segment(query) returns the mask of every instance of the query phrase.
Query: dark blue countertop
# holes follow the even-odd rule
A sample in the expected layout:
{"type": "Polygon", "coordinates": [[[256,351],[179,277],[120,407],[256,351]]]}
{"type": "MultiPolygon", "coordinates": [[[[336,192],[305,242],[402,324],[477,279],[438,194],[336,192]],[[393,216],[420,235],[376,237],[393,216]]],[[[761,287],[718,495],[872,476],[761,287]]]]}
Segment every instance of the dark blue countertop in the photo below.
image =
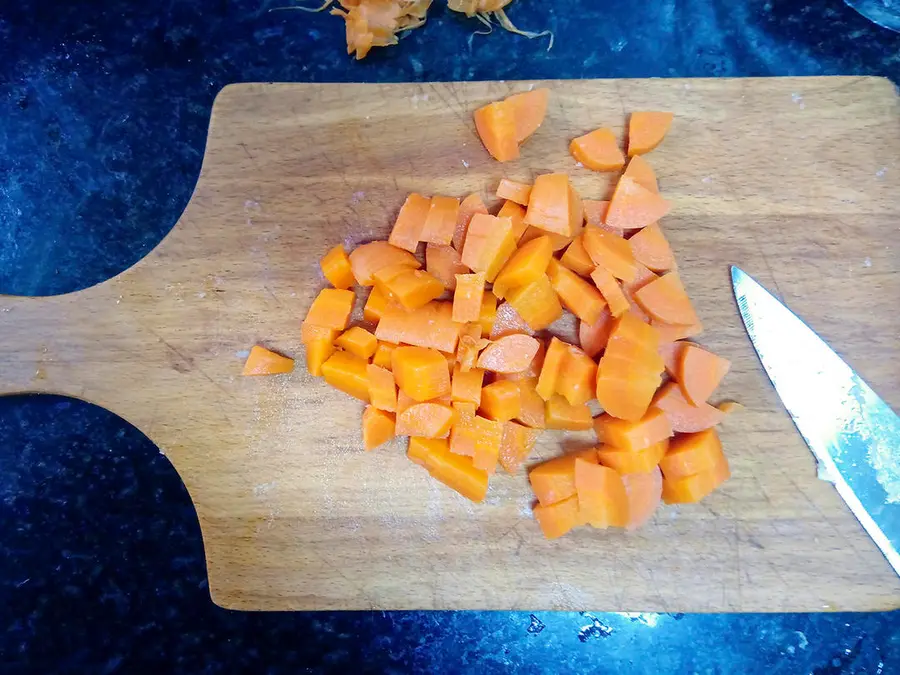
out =
{"type": "MultiPolygon", "coordinates": [[[[173,0],[167,3],[0,0],[0,293],[30,295],[63,293],[98,283],[138,261],[160,241],[181,214],[199,171],[211,102],[224,84],[243,81],[376,81],[603,77],[876,74],[900,81],[900,36],[872,24],[836,0],[820,3],[687,0],[650,3],[516,0],[509,14],[523,28],[554,30],[555,47],[504,33],[472,36],[479,26],[436,6],[426,27],[358,64],[344,55],[342,22],[325,14],[267,11],[290,0],[173,0]]],[[[208,672],[431,671],[524,672],[900,673],[900,619],[896,614],[762,615],[695,615],[583,613],[337,613],[245,614],[220,610],[209,601],[199,527],[186,491],[169,463],[141,433],[107,412],[80,402],[52,397],[0,397],[0,672],[208,672]]]]}

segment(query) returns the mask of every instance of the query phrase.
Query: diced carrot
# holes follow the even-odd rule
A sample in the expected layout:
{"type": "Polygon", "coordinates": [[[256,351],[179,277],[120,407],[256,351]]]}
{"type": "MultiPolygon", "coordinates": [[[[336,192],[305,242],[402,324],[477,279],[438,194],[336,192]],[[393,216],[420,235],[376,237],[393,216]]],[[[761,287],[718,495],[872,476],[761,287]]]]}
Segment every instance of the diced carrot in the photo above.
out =
{"type": "Polygon", "coordinates": [[[504,422],[499,461],[504,470],[511,474],[515,473],[521,465],[528,457],[540,433],[539,431],[511,421],[504,422]]]}
{"type": "Polygon", "coordinates": [[[592,426],[592,418],[590,409],[586,404],[571,405],[562,395],[555,394],[546,402],[545,413],[545,424],[548,429],[558,429],[576,431],[590,430],[592,426]]]}
{"type": "Polygon", "coordinates": [[[365,303],[363,312],[364,320],[371,323],[376,324],[379,322],[382,315],[390,302],[381,290],[373,286],[365,303]]]}
{"type": "Polygon", "coordinates": [[[318,377],[322,375],[322,366],[328,359],[335,352],[336,348],[332,340],[324,339],[317,339],[310,342],[306,345],[306,359],[308,372],[312,375],[318,377]]]}
{"type": "Polygon", "coordinates": [[[690,325],[699,323],[699,319],[687,294],[677,272],[670,272],[650,282],[635,293],[635,298],[640,305],[653,319],[667,324],[690,325]]]}
{"type": "Polygon", "coordinates": [[[630,361],[617,360],[604,356],[600,361],[598,368],[596,396],[601,407],[609,414],[620,419],[636,421],[644,416],[651,403],[654,394],[661,382],[661,376],[649,374],[644,371],[639,372],[636,378],[634,371],[624,374],[613,366],[617,364],[627,364],[634,368],[634,363],[630,361]]]}
{"type": "Polygon", "coordinates": [[[606,414],[601,415],[594,420],[594,428],[600,442],[621,450],[637,451],[670,438],[673,434],[670,422],[662,410],[655,408],[651,408],[644,417],[636,422],[630,422],[618,419],[606,414]]]}
{"type": "Polygon", "coordinates": [[[644,265],[649,269],[658,272],[663,272],[673,269],[675,265],[674,255],[658,223],[653,223],[638,232],[628,240],[629,245],[636,260],[644,265]]]}
{"type": "Polygon", "coordinates": [[[724,458],[721,443],[715,429],[710,429],[696,433],[683,434],[670,441],[668,450],[660,462],[660,466],[666,479],[678,479],[713,469],[724,458]]]}
{"type": "Polygon", "coordinates": [[[476,367],[479,352],[490,343],[487,339],[476,337],[481,334],[481,325],[474,323],[466,324],[460,337],[457,353],[457,360],[461,368],[465,372],[476,367]]]}
{"type": "Polygon", "coordinates": [[[664,362],[666,371],[670,377],[676,378],[681,356],[683,349],[691,343],[683,341],[676,341],[674,342],[660,342],[658,350],[664,362]]]}
{"type": "Polygon", "coordinates": [[[646,189],[655,193],[659,193],[658,182],[654,171],[647,161],[641,155],[634,155],[629,160],[625,171],[623,175],[627,176],[646,189]]]}
{"type": "Polygon", "coordinates": [[[574,466],[575,484],[580,518],[595,528],[624,527],[628,522],[628,499],[621,476],[614,470],[585,459],[576,458],[574,466]]]}
{"type": "Polygon", "coordinates": [[[417,193],[410,193],[400,210],[387,242],[392,245],[410,252],[415,253],[422,238],[423,228],[431,206],[431,200],[417,193]]]}
{"type": "Polygon", "coordinates": [[[462,371],[460,364],[457,363],[454,367],[451,385],[451,399],[455,402],[468,402],[478,406],[481,401],[481,394],[484,377],[484,371],[477,368],[466,371],[462,371]]]}
{"type": "Polygon", "coordinates": [[[557,173],[538,175],[534,182],[524,222],[544,230],[568,237],[576,236],[582,225],[584,217],[584,211],[580,197],[570,183],[567,174],[557,173]]]}
{"type": "Polygon", "coordinates": [[[431,199],[429,209],[423,224],[420,236],[420,241],[438,245],[450,245],[455,232],[460,203],[458,198],[435,195],[431,199]]]}
{"type": "Polygon", "coordinates": [[[477,433],[475,425],[476,405],[468,402],[454,402],[452,406],[456,414],[451,430],[449,440],[449,450],[454,453],[469,456],[474,456],[476,444],[476,437],[477,433]]]}
{"type": "MultiPolygon", "coordinates": [[[[518,242],[520,246],[534,239],[542,236],[546,236],[550,239],[551,247],[554,252],[564,249],[574,240],[575,236],[567,236],[549,232],[534,226],[527,226],[527,228],[521,237],[518,242]]],[[[580,234],[580,230],[576,235],[580,234]]]]}
{"type": "Polygon", "coordinates": [[[322,365],[322,374],[329,385],[365,402],[369,403],[367,361],[347,352],[337,351],[322,365]]]}
{"type": "Polygon", "coordinates": [[[415,271],[414,269],[404,264],[396,264],[383,267],[374,272],[372,276],[374,288],[379,290],[389,303],[400,304],[390,284],[393,280],[408,271],[415,271]]]}
{"type": "Polygon", "coordinates": [[[559,262],[581,276],[589,276],[591,272],[595,268],[595,264],[585,250],[583,243],[583,234],[577,237],[569,244],[559,262]]]}
{"type": "Polygon", "coordinates": [[[347,289],[356,283],[352,272],[349,259],[342,244],[338,244],[329,251],[320,261],[320,266],[326,279],[337,289],[347,289]]]}
{"type": "Polygon", "coordinates": [[[549,401],[551,397],[555,394],[560,373],[566,358],[568,345],[555,337],[552,337],[546,352],[544,361],[536,386],[536,391],[544,401],[549,401]]]}
{"type": "Polygon", "coordinates": [[[515,116],[515,106],[510,105],[503,101],[498,101],[487,105],[476,110],[473,115],[477,134],[488,151],[497,161],[504,162],[519,158],[519,152],[515,116]]]}
{"type": "Polygon", "coordinates": [[[415,436],[427,438],[448,438],[454,417],[453,407],[432,402],[426,403],[417,403],[398,413],[396,420],[396,436],[415,436]]]}
{"type": "Polygon", "coordinates": [[[373,364],[387,370],[392,370],[392,352],[398,346],[393,344],[379,341],[378,345],[372,359],[373,364]]]}
{"type": "Polygon", "coordinates": [[[388,307],[376,328],[375,335],[380,340],[396,344],[403,343],[423,347],[436,349],[443,352],[455,352],[461,325],[452,321],[452,304],[443,302],[432,302],[414,312],[408,312],[401,307],[388,307]]]}
{"type": "Polygon", "coordinates": [[[606,302],[613,317],[617,318],[629,310],[630,306],[629,302],[615,278],[606,268],[597,266],[590,275],[592,280],[606,302]]]}
{"type": "Polygon", "coordinates": [[[581,320],[591,324],[597,321],[607,304],[598,289],[568,268],[562,265],[556,259],[551,259],[547,267],[547,275],[553,289],[557,294],[565,307],[581,320]]]}
{"type": "Polygon", "coordinates": [[[666,134],[672,122],[674,115],[669,112],[648,112],[634,112],[630,114],[628,133],[628,155],[632,156],[647,153],[659,145],[666,134]]]}
{"type": "Polygon", "coordinates": [[[500,373],[517,373],[525,371],[529,366],[537,353],[540,344],[538,340],[527,335],[519,334],[514,334],[500,338],[486,347],[481,353],[478,360],[478,367],[490,371],[500,373]]]}
{"type": "Polygon", "coordinates": [[[618,171],[625,165],[625,157],[618,145],[614,134],[609,128],[600,128],[585,135],[572,140],[569,147],[570,154],[586,168],[596,171],[618,171]]]}
{"type": "MultiPolygon", "coordinates": [[[[695,337],[703,332],[703,326],[701,322],[689,325],[668,324],[652,320],[651,324],[656,328],[660,335],[662,341],[672,342],[688,338],[695,337]]],[[[633,305],[632,310],[635,310],[633,305]]]]}
{"type": "Polygon", "coordinates": [[[305,345],[317,340],[325,340],[332,343],[339,335],[339,331],[332,328],[328,328],[308,323],[305,320],[301,325],[301,342],[305,345]]]}
{"type": "Polygon", "coordinates": [[[405,264],[417,270],[422,264],[409,252],[393,246],[385,241],[373,241],[358,247],[349,254],[349,258],[352,271],[357,283],[362,286],[373,286],[373,274],[382,268],[398,264],[405,264]]]}
{"type": "Polygon", "coordinates": [[[597,364],[579,348],[572,345],[566,345],[566,355],[556,383],[556,392],[563,396],[572,406],[582,405],[593,399],[595,395],[597,364]]]}
{"type": "Polygon", "coordinates": [[[491,340],[495,340],[501,337],[512,334],[523,334],[532,335],[533,331],[508,302],[505,302],[497,306],[495,319],[489,335],[491,340]]]}
{"type": "MultiPolygon", "coordinates": [[[[517,143],[521,143],[539,128],[545,117],[549,98],[549,89],[541,88],[512,95],[505,99],[506,104],[512,108],[515,121],[517,143]]],[[[502,8],[502,4],[508,4],[504,2],[496,8],[502,8]]],[[[481,11],[494,11],[483,8],[481,11]]]]}
{"type": "Polygon", "coordinates": [[[622,230],[608,226],[605,221],[609,205],[609,200],[590,200],[584,199],[583,204],[586,224],[608,231],[621,235],[623,234],[622,230]]]}
{"type": "Polygon", "coordinates": [[[479,503],[483,501],[487,493],[489,476],[486,472],[475,467],[473,461],[470,457],[461,456],[448,451],[430,453],[426,458],[426,467],[434,478],[472,501],[479,503]]]}
{"type": "Polygon", "coordinates": [[[407,452],[407,456],[410,460],[419,465],[425,467],[426,465],[426,458],[436,452],[447,452],[447,441],[444,439],[428,439],[416,437],[410,437],[407,452]]]}
{"type": "Polygon", "coordinates": [[[481,310],[478,321],[481,328],[481,336],[487,336],[490,334],[496,318],[497,306],[497,297],[490,291],[486,291],[483,296],[481,310]]]}
{"type": "Polygon", "coordinates": [[[583,242],[586,251],[595,264],[604,268],[617,278],[627,282],[631,281],[635,278],[637,271],[633,254],[627,241],[619,235],[590,225],[585,227],[583,242]]]}
{"type": "Polygon", "coordinates": [[[579,342],[583,351],[591,357],[595,358],[605,349],[614,324],[612,315],[607,307],[601,314],[599,319],[594,324],[588,324],[582,321],[579,325],[579,342]]]}
{"type": "Polygon", "coordinates": [[[306,323],[342,331],[347,328],[355,300],[355,293],[349,290],[331,289],[322,289],[313,302],[305,318],[306,323]]]}
{"type": "Polygon", "coordinates": [[[580,514],[577,496],[573,495],[571,497],[549,505],[538,504],[534,506],[533,511],[534,518],[538,523],[545,538],[550,539],[559,538],[579,525],[583,523],[580,514]]]}
{"type": "Polygon", "coordinates": [[[625,450],[602,444],[598,451],[598,457],[601,463],[623,474],[647,473],[655,469],[664,455],[669,443],[667,439],[638,450],[625,450]]]}
{"type": "Polygon", "coordinates": [[[499,184],[496,192],[496,196],[501,199],[508,200],[523,206],[527,206],[529,201],[532,187],[531,185],[502,178],[499,184]]]}
{"type": "MultiPolygon", "coordinates": [[[[406,310],[416,310],[441,296],[444,291],[444,286],[440,281],[426,271],[405,268],[400,273],[385,282],[383,290],[388,297],[402,305],[406,310]]],[[[376,285],[378,283],[376,274],[376,285]]]]}
{"type": "Polygon", "coordinates": [[[376,350],[378,341],[376,337],[368,331],[358,326],[353,326],[343,333],[335,340],[335,344],[350,353],[360,358],[368,360],[373,356],[376,350]]]}
{"type": "Polygon", "coordinates": [[[543,275],[536,280],[524,286],[510,290],[507,294],[507,301],[510,305],[528,325],[531,329],[536,331],[545,329],[562,316],[563,310],[556,292],[546,275],[543,275]]]}
{"type": "Polygon", "coordinates": [[[730,478],[731,474],[727,460],[723,456],[718,464],[711,469],[693,475],[675,479],[663,478],[662,496],[663,500],[666,504],[684,503],[696,503],[708,495],[723,483],[730,478]]]}
{"type": "Polygon", "coordinates": [[[426,244],[426,270],[441,282],[446,290],[454,290],[456,286],[455,274],[464,274],[470,271],[461,261],[459,252],[451,246],[444,246],[432,244],[426,244]]]}
{"type": "Polygon", "coordinates": [[[668,382],[659,390],[653,401],[653,405],[662,409],[670,421],[673,431],[683,433],[692,433],[702,431],[714,427],[724,418],[725,413],[705,402],[698,406],[694,406],[684,397],[678,384],[674,382],[668,382]]]}
{"type": "Polygon", "coordinates": [[[490,420],[480,416],[476,416],[474,421],[475,441],[475,449],[473,457],[473,465],[478,469],[484,470],[490,475],[495,473],[500,453],[504,424],[499,421],[490,420]]]}
{"type": "Polygon", "coordinates": [[[518,384],[512,381],[500,380],[482,388],[480,410],[487,419],[499,421],[507,421],[518,417],[521,412],[520,396],[518,384]]]}
{"type": "Polygon", "coordinates": [[[664,362],[659,353],[659,333],[654,327],[644,323],[634,313],[628,312],[615,320],[603,359],[608,360],[623,360],[632,362],[639,377],[641,372],[656,375],[664,369],[664,362]]]}
{"type": "Polygon", "coordinates": [[[538,279],[544,274],[551,259],[553,253],[549,237],[543,236],[534,239],[522,245],[510,258],[498,275],[494,283],[493,292],[499,298],[503,298],[509,289],[524,286],[538,279]]]}
{"type": "Polygon", "coordinates": [[[396,412],[397,406],[397,390],[393,374],[388,370],[373,364],[368,364],[367,369],[369,398],[371,405],[378,409],[390,412],[396,412]]]}
{"type": "Polygon", "coordinates": [[[645,524],[652,516],[661,502],[662,486],[662,475],[658,468],[654,468],[651,472],[637,473],[623,475],[622,478],[628,501],[629,520],[626,526],[626,530],[634,530],[645,524]]]}
{"type": "Polygon", "coordinates": [[[537,429],[542,429],[546,428],[545,414],[545,403],[535,389],[537,382],[536,378],[530,378],[517,381],[519,387],[520,397],[520,413],[517,419],[523,424],[529,427],[537,429]]]}
{"type": "Polygon", "coordinates": [[[605,221],[607,225],[621,230],[643,228],[659,220],[668,213],[671,208],[670,203],[658,194],[647,189],[629,177],[623,175],[619,180],[615,189],[608,208],[605,221]]]}
{"type": "Polygon", "coordinates": [[[634,298],[634,294],[641,288],[659,277],[641,263],[635,261],[636,273],[635,278],[629,282],[623,282],[621,285],[623,293],[629,301],[631,307],[631,311],[637,315],[640,319],[646,323],[651,321],[650,317],[644,312],[634,298]]]}
{"type": "Polygon", "coordinates": [[[248,376],[269,375],[289,373],[293,371],[294,365],[294,360],[276,353],[259,345],[254,345],[251,349],[248,356],[241,375],[248,376]]]}
{"type": "Polygon", "coordinates": [[[483,201],[479,195],[475,194],[471,194],[460,203],[455,230],[453,237],[452,244],[457,251],[461,251],[463,247],[469,223],[471,219],[475,214],[479,213],[487,215],[488,211],[483,201]]]}
{"type": "Polygon", "coordinates": [[[510,200],[506,200],[497,214],[497,218],[510,218],[512,225],[512,234],[514,241],[518,242],[528,227],[524,222],[524,218],[526,211],[524,207],[510,200]]]}
{"type": "Polygon", "coordinates": [[[729,360],[722,358],[693,344],[687,344],[681,353],[678,363],[678,369],[676,378],[686,399],[693,405],[699,405],[706,402],[718,386],[729,370],[731,364],[729,360]]]}
{"type": "Polygon", "coordinates": [[[367,405],[362,416],[362,430],[363,442],[365,450],[370,451],[394,438],[395,434],[395,418],[394,414],[377,408],[373,405],[367,405]]]}
{"type": "Polygon", "coordinates": [[[421,402],[432,400],[445,395],[449,395],[451,391],[451,383],[446,361],[443,355],[436,350],[419,347],[411,347],[401,346],[392,351],[392,371],[398,386],[403,392],[415,400],[421,402]]]}
{"type": "Polygon", "coordinates": [[[575,464],[577,459],[599,464],[595,450],[590,449],[566,454],[541,463],[529,470],[529,481],[536,496],[541,505],[547,506],[559,502],[576,494],[575,475],[575,464]]]}
{"type": "Polygon", "coordinates": [[[498,218],[494,216],[479,214],[475,214],[471,219],[461,257],[462,262],[475,272],[485,272],[487,281],[493,282],[500,270],[516,249],[516,243],[512,234],[512,221],[508,218],[498,218]]]}
{"type": "Polygon", "coordinates": [[[485,285],[485,272],[477,272],[476,273],[456,275],[456,288],[453,301],[452,316],[453,321],[464,323],[479,321],[485,285]]]}

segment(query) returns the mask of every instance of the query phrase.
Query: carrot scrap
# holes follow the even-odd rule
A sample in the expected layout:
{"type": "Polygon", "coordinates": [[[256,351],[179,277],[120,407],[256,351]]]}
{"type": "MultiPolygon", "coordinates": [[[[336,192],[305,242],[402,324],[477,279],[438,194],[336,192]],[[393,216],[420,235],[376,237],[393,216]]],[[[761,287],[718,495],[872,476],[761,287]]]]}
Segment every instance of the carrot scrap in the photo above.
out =
{"type": "Polygon", "coordinates": [[[634,423],[618,419],[606,414],[601,415],[594,420],[594,428],[600,442],[622,450],[637,451],[670,438],[673,434],[670,422],[663,411],[657,408],[651,408],[644,417],[634,423]]]}
{"type": "MultiPolygon", "coordinates": [[[[423,229],[431,207],[431,200],[417,193],[411,193],[406,199],[400,210],[388,240],[389,244],[412,253],[415,253],[422,238],[423,229]]],[[[437,241],[435,243],[445,243],[437,241]]]]}
{"type": "Polygon", "coordinates": [[[451,406],[432,402],[417,403],[398,413],[396,419],[396,435],[414,436],[428,438],[448,438],[455,412],[451,406]]]}
{"type": "Polygon", "coordinates": [[[664,272],[673,269],[675,265],[673,252],[658,223],[653,223],[638,232],[628,240],[629,245],[636,260],[655,272],[664,272]]]}
{"type": "Polygon", "coordinates": [[[515,473],[522,464],[528,457],[532,450],[540,433],[538,430],[510,421],[504,423],[500,449],[499,460],[502,467],[506,472],[511,474],[515,473]]]}
{"type": "Polygon", "coordinates": [[[669,128],[674,118],[673,112],[632,112],[629,120],[628,137],[628,155],[632,156],[646,153],[652,150],[661,143],[669,128]]]}
{"type": "Polygon", "coordinates": [[[392,351],[392,372],[400,390],[418,402],[428,401],[451,393],[451,384],[446,359],[438,350],[412,346],[401,346],[392,351]]]}
{"type": "Polygon", "coordinates": [[[518,417],[521,413],[520,394],[518,385],[515,381],[500,380],[484,387],[481,394],[480,412],[488,419],[499,421],[508,421],[518,417]]]}
{"type": "Polygon", "coordinates": [[[517,243],[521,238],[528,227],[524,222],[526,211],[525,207],[511,200],[506,200],[497,214],[497,218],[510,218],[512,225],[512,234],[513,238],[517,243]]]}
{"type": "Polygon", "coordinates": [[[243,368],[242,375],[247,376],[251,376],[283,374],[292,372],[294,367],[294,360],[276,353],[259,345],[254,345],[251,349],[243,368]]]}
{"type": "Polygon", "coordinates": [[[469,268],[462,264],[459,252],[451,246],[427,244],[425,253],[426,261],[426,270],[441,282],[446,290],[456,290],[456,275],[469,273],[469,268]]]}
{"type": "Polygon", "coordinates": [[[623,175],[619,180],[615,189],[608,208],[605,219],[606,224],[619,230],[643,228],[657,221],[668,213],[671,207],[670,203],[658,194],[647,189],[630,177],[623,175]]]}
{"type": "Polygon", "coordinates": [[[485,148],[497,161],[504,162],[519,158],[519,149],[515,118],[515,108],[504,101],[499,101],[491,103],[476,110],[473,115],[477,133],[485,148]]]}
{"type": "Polygon", "coordinates": [[[628,509],[629,517],[626,530],[634,530],[645,524],[652,516],[661,502],[662,490],[662,476],[658,467],[649,472],[626,474],[622,476],[628,502],[628,509]]]}
{"type": "Polygon", "coordinates": [[[360,358],[368,360],[373,356],[377,348],[378,339],[372,333],[358,326],[353,326],[339,336],[335,341],[335,345],[360,358]]]}
{"type": "Polygon", "coordinates": [[[569,244],[559,262],[581,276],[589,276],[596,266],[583,246],[583,234],[577,237],[569,244]]]}
{"type": "Polygon", "coordinates": [[[569,237],[576,236],[583,223],[584,213],[581,199],[570,183],[567,174],[556,173],[537,176],[533,185],[524,222],[549,232],[569,237]]]}
{"type": "Polygon", "coordinates": [[[472,270],[476,272],[485,272],[487,282],[493,282],[503,266],[516,249],[516,243],[513,237],[511,219],[475,213],[470,222],[461,258],[462,262],[472,270]]]}
{"type": "Polygon", "coordinates": [[[681,352],[678,361],[676,378],[686,399],[693,405],[700,405],[708,400],[729,370],[731,365],[730,361],[705,350],[695,345],[687,343],[681,352]]]}
{"type": "Polygon", "coordinates": [[[398,264],[404,264],[417,269],[421,267],[421,263],[408,251],[396,247],[385,241],[373,241],[358,247],[348,255],[352,271],[357,283],[362,286],[370,286],[374,285],[373,274],[382,268],[398,264]]]}
{"type": "Polygon", "coordinates": [[[509,289],[524,286],[538,279],[544,274],[551,259],[553,253],[549,237],[543,236],[534,239],[520,246],[506,263],[494,281],[493,292],[500,299],[504,298],[509,289]]]}
{"type": "Polygon", "coordinates": [[[476,273],[456,275],[456,287],[454,295],[452,310],[452,321],[463,323],[478,321],[480,316],[485,284],[485,272],[477,272],[476,273]]]}
{"type": "Polygon", "coordinates": [[[681,325],[693,325],[699,323],[699,319],[687,294],[677,272],[670,272],[652,281],[634,293],[635,298],[642,308],[654,319],[663,323],[681,325]]]}
{"type": "MultiPolygon", "coordinates": [[[[355,55],[356,60],[364,59],[372,47],[382,47],[397,44],[399,33],[415,29],[425,23],[427,12],[432,0],[339,0],[340,8],[331,9],[331,14],[342,18],[345,22],[347,53],[355,55]]],[[[326,2],[321,9],[328,7],[332,3],[326,2]]]]}
{"type": "Polygon", "coordinates": [[[693,475],[675,479],[663,478],[662,495],[663,501],[668,504],[685,503],[696,503],[708,495],[731,477],[730,468],[727,461],[723,455],[719,463],[711,469],[693,475]]]}
{"type": "Polygon", "coordinates": [[[522,334],[533,335],[533,331],[528,325],[507,301],[497,306],[495,318],[489,336],[491,340],[496,340],[501,337],[512,334],[522,334]]]}
{"type": "Polygon", "coordinates": [[[325,277],[336,289],[347,289],[354,285],[355,280],[351,268],[349,258],[346,253],[343,245],[339,244],[331,249],[320,261],[320,266],[325,277]]]}
{"type": "MultiPolygon", "coordinates": [[[[508,106],[512,108],[515,122],[517,143],[521,144],[540,127],[545,117],[549,99],[549,89],[541,88],[512,95],[505,99],[508,106]]],[[[480,11],[498,11],[508,2],[504,0],[493,0],[494,6],[490,9],[483,9],[480,11]]]]}
{"type": "Polygon", "coordinates": [[[507,301],[510,305],[528,325],[531,329],[537,331],[545,329],[562,316],[563,312],[559,299],[550,281],[546,275],[541,275],[538,279],[526,285],[510,290],[507,295],[507,301]]]}
{"type": "Polygon", "coordinates": [[[443,352],[455,352],[461,326],[452,320],[452,307],[450,303],[442,302],[432,302],[414,312],[408,312],[401,307],[389,307],[384,314],[376,327],[375,334],[379,340],[396,344],[403,343],[416,346],[436,349],[443,352]]]}
{"type": "Polygon", "coordinates": [[[481,328],[481,335],[486,336],[490,334],[496,319],[497,307],[497,297],[490,291],[486,291],[483,296],[481,310],[478,321],[481,328]]]}
{"type": "Polygon", "coordinates": [[[478,360],[478,367],[485,370],[498,373],[519,373],[524,371],[528,368],[538,351],[540,344],[538,340],[527,335],[513,334],[498,339],[487,346],[480,354],[478,360]]]}
{"type": "Polygon", "coordinates": [[[613,275],[605,267],[596,267],[590,275],[592,280],[607,304],[613,317],[617,318],[629,310],[630,304],[624,293],[613,275]]]}
{"type": "Polygon", "coordinates": [[[575,466],[576,460],[580,460],[598,464],[595,450],[589,449],[566,454],[541,463],[531,469],[528,475],[534,493],[541,505],[547,506],[564,500],[576,494],[575,475],[575,466]]]}
{"type": "Polygon", "coordinates": [[[475,194],[469,194],[460,204],[457,216],[457,220],[452,242],[453,247],[458,251],[462,251],[469,223],[472,217],[477,213],[487,215],[488,211],[483,201],[479,195],[475,194]]]}
{"type": "Polygon", "coordinates": [[[347,352],[339,351],[331,355],[322,366],[322,374],[326,382],[332,386],[348,394],[365,402],[369,403],[367,361],[347,352]]]}
{"type": "Polygon", "coordinates": [[[379,409],[373,405],[367,405],[362,415],[362,430],[363,442],[365,450],[370,451],[394,438],[395,434],[395,414],[379,409]]]}
{"type": "Polygon", "coordinates": [[[477,406],[480,405],[484,378],[484,370],[478,368],[474,368],[464,372],[458,362],[454,367],[451,381],[451,400],[454,402],[466,402],[471,403],[477,406]]]}
{"type": "Polygon", "coordinates": [[[305,322],[310,324],[342,331],[347,328],[355,301],[355,295],[351,290],[326,289],[320,291],[306,315],[305,322]]]}
{"type": "Polygon", "coordinates": [[[397,406],[397,390],[395,380],[391,371],[370,363],[367,367],[369,401],[373,407],[389,412],[396,412],[397,406]]]}
{"type": "Polygon", "coordinates": [[[579,323],[579,342],[585,353],[592,358],[596,357],[605,349],[614,324],[612,315],[607,307],[601,314],[599,319],[592,324],[588,324],[583,321],[579,323]]]}
{"type": "Polygon", "coordinates": [[[628,500],[622,478],[618,472],[589,460],[576,457],[574,465],[574,476],[580,519],[596,528],[623,527],[628,523],[628,500]]]}
{"type": "Polygon", "coordinates": [[[678,384],[674,382],[667,382],[659,391],[653,400],[653,405],[663,410],[670,421],[673,431],[683,433],[692,433],[702,431],[713,427],[720,423],[726,414],[717,408],[705,402],[698,406],[694,406],[684,397],[678,384]]]}
{"type": "Polygon", "coordinates": [[[606,445],[602,445],[598,450],[598,456],[600,463],[613,469],[624,475],[649,472],[655,469],[665,454],[669,443],[667,439],[638,450],[625,450],[606,445]]]}
{"type": "Polygon", "coordinates": [[[590,408],[586,404],[572,405],[561,395],[555,394],[546,402],[545,415],[546,428],[576,431],[585,431],[592,429],[592,420],[590,408]]]}
{"type": "Polygon", "coordinates": [[[523,206],[527,206],[529,202],[532,186],[527,184],[514,181],[503,178],[499,184],[496,192],[496,196],[501,199],[508,200],[523,206]]]}
{"type": "Polygon", "coordinates": [[[533,509],[533,515],[546,539],[554,539],[562,536],[577,526],[583,524],[579,509],[578,497],[574,495],[568,498],[549,505],[537,504],[533,509]]]}
{"type": "Polygon", "coordinates": [[[637,269],[633,254],[627,241],[619,235],[599,228],[595,226],[587,225],[584,230],[583,244],[588,254],[595,264],[609,271],[613,276],[626,282],[633,281],[637,273],[637,269]]]}
{"type": "Polygon", "coordinates": [[[600,128],[585,135],[572,140],[569,147],[570,154],[586,168],[596,171],[616,171],[622,169],[625,163],[625,157],[617,143],[614,133],[609,128],[600,128]]]}
{"type": "Polygon", "coordinates": [[[643,187],[653,193],[659,193],[658,182],[654,171],[648,162],[640,155],[634,155],[629,160],[625,171],[623,175],[630,178],[643,187]]]}
{"type": "Polygon", "coordinates": [[[478,356],[481,350],[490,344],[489,340],[479,337],[482,331],[481,325],[475,323],[471,323],[464,326],[463,331],[460,337],[457,353],[457,360],[460,365],[461,369],[465,372],[476,367],[478,356]]]}

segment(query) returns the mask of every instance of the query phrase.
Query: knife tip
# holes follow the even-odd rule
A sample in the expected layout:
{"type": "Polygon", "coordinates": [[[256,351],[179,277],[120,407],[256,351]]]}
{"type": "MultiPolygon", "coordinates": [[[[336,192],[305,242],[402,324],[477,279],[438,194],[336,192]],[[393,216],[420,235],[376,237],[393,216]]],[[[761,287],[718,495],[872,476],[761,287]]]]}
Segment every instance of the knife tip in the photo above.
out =
{"type": "Polygon", "coordinates": [[[734,265],[730,265],[730,270],[732,281],[735,282],[746,274],[738,267],[734,265]]]}

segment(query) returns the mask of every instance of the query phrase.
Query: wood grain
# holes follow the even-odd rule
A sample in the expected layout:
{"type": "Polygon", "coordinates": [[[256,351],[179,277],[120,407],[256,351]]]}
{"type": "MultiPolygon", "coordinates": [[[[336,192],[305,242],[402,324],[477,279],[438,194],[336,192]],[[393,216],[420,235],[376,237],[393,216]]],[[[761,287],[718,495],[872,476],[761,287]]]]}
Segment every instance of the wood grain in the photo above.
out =
{"type": "MultiPolygon", "coordinates": [[[[247,609],[494,608],[690,611],[876,610],[900,607],[900,582],[830,485],[816,480],[813,460],[774,393],[744,334],[729,288],[728,264],[738,264],[777,293],[859,371],[895,409],[900,407],[900,273],[900,107],[892,84],[875,77],[545,82],[553,91],[548,118],[516,162],[501,166],[489,159],[472,130],[471,110],[533,83],[351,85],[253,84],[228,86],[216,99],[201,176],[189,204],[171,233],[151,255],[118,277],[83,292],[52,298],[0,298],[0,392],[64,393],[108,408],[144,431],[172,461],[191,493],[202,525],[212,599],[223,607],[247,609]],[[530,515],[531,496],[524,474],[493,478],[487,504],[475,507],[434,482],[395,445],[367,454],[360,449],[359,404],[306,375],[298,324],[323,281],[316,263],[329,246],[385,237],[406,193],[490,194],[500,176],[523,180],[550,169],[568,171],[584,197],[603,198],[609,178],[577,168],[566,152],[567,140],[604,124],[621,133],[628,110],[673,109],[677,118],[666,142],[649,157],[675,210],[663,222],[707,330],[701,341],[735,362],[721,395],[744,402],[747,411],[729,418],[721,431],[735,477],[702,505],[664,509],[638,534],[581,530],[558,541],[544,542],[530,515]],[[245,350],[258,341],[299,357],[297,372],[286,378],[241,378],[245,350]]],[[[590,436],[574,434],[542,440],[540,456],[591,443],[590,436]]]]}

